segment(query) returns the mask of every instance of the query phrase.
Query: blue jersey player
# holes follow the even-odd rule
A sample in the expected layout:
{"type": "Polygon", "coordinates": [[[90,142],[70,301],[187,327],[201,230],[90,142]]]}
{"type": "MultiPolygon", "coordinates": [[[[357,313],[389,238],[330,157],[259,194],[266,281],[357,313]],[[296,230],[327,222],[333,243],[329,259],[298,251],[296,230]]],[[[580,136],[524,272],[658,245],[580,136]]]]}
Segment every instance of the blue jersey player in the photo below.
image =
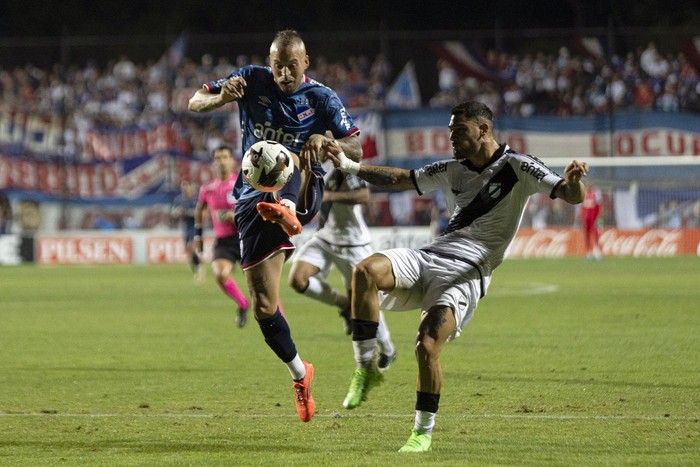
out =
{"type": "Polygon", "coordinates": [[[267,344],[287,366],[293,379],[298,417],[305,423],[312,418],[315,406],[310,390],[314,370],[311,364],[302,360],[298,354],[286,320],[277,307],[280,282],[283,265],[295,248],[289,237],[301,231],[301,224],[309,221],[319,209],[323,193],[323,179],[320,164],[327,156],[327,149],[333,140],[338,142],[347,156],[356,161],[361,160],[362,150],[358,137],[359,130],[334,91],[306,76],[309,60],[304,42],[296,31],[286,30],[277,33],[270,47],[270,67],[246,66],[219,80],[207,83],[189,100],[189,109],[198,112],[209,111],[236,100],[240,112],[243,152],[259,140],[275,140],[283,144],[295,154],[296,169],[291,181],[275,194],[256,191],[239,175],[234,195],[236,199],[235,220],[241,240],[241,265],[246,277],[254,312],[267,344]]]}
{"type": "Polygon", "coordinates": [[[194,213],[197,202],[197,193],[195,189],[195,185],[189,180],[183,180],[180,185],[181,193],[174,198],[171,211],[171,215],[175,220],[179,220],[182,224],[184,235],[185,250],[189,258],[191,268],[195,275],[195,281],[199,283],[203,278],[203,270],[201,267],[199,255],[195,250],[193,242],[195,234],[195,230],[194,213]]]}

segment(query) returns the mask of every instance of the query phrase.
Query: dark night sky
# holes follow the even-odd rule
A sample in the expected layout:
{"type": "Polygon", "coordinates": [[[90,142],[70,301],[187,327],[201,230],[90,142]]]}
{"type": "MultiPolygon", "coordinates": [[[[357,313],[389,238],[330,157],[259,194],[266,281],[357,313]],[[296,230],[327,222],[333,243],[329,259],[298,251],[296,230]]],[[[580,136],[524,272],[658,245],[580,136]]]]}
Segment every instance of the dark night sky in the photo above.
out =
{"type": "Polygon", "coordinates": [[[194,34],[213,33],[217,34],[268,32],[288,27],[307,32],[376,30],[382,27],[393,30],[435,30],[492,29],[498,20],[503,28],[561,28],[606,26],[611,15],[615,26],[626,27],[700,25],[700,11],[695,2],[679,2],[670,9],[668,0],[607,0],[479,1],[409,0],[401,1],[361,0],[340,2],[327,0],[300,1],[230,0],[154,0],[139,2],[124,0],[49,0],[36,3],[37,7],[20,0],[5,0],[0,3],[0,37],[77,35],[150,35],[177,34],[185,29],[194,34]]]}

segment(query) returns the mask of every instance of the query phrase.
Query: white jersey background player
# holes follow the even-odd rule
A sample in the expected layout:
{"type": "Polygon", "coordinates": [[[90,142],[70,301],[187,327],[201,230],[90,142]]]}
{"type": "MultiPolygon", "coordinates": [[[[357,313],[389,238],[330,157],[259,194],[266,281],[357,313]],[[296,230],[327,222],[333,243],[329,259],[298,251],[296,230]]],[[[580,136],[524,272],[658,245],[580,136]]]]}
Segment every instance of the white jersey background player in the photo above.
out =
{"type": "MultiPolygon", "coordinates": [[[[366,182],[354,175],[344,173],[334,167],[331,161],[327,161],[322,165],[326,173],[324,177],[325,190],[322,204],[319,213],[319,227],[311,239],[302,245],[295,255],[289,277],[289,284],[299,293],[327,304],[339,308],[339,314],[344,320],[345,334],[351,334],[350,305],[352,271],[355,265],[373,253],[371,246],[371,235],[363,214],[363,205],[369,201],[370,195],[366,182]],[[327,279],[333,267],[337,268],[348,291],[341,293],[328,284],[327,279]]],[[[382,312],[380,312],[377,334],[377,343],[380,349],[377,365],[380,370],[386,370],[396,358],[397,354],[382,312]]]]}

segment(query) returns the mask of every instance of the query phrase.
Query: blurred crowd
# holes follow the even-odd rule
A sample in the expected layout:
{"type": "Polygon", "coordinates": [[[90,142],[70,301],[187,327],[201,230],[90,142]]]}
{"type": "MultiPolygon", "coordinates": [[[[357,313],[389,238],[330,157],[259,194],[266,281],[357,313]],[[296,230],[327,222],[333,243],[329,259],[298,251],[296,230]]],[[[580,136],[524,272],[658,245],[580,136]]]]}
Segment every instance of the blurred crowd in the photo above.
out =
{"type": "Polygon", "coordinates": [[[429,100],[431,106],[448,106],[465,100],[474,99],[487,103],[497,114],[515,116],[550,115],[565,116],[603,114],[612,110],[654,110],[666,112],[700,112],[700,84],[699,71],[690,64],[682,52],[660,53],[654,42],[622,56],[613,56],[611,60],[571,55],[568,48],[561,47],[557,55],[540,53],[521,56],[505,53],[488,52],[487,61],[498,74],[499,81],[481,81],[460,77],[447,60],[438,60],[439,92],[429,100]]]}
{"type": "MultiPolygon", "coordinates": [[[[520,55],[488,51],[486,61],[498,77],[493,81],[481,81],[460,74],[445,59],[436,60],[439,91],[431,97],[422,99],[425,106],[449,106],[467,99],[476,99],[485,102],[500,115],[526,116],[539,115],[588,115],[608,112],[612,104],[617,111],[626,109],[700,112],[700,80],[698,71],[677,51],[661,53],[652,41],[646,46],[629,52],[624,56],[613,56],[610,61],[571,54],[566,47],[561,47],[557,55],[541,53],[520,55]]],[[[196,89],[206,82],[226,76],[242,65],[265,63],[260,57],[240,55],[232,61],[225,57],[215,58],[207,53],[197,61],[185,57],[178,63],[170,63],[167,56],[144,63],[135,63],[124,54],[101,67],[89,62],[84,68],[74,65],[64,68],[58,64],[47,70],[31,65],[9,69],[0,67],[0,104],[4,110],[13,110],[24,114],[41,113],[64,116],[78,129],[87,124],[99,125],[105,123],[121,125],[141,123],[171,115],[173,94],[179,89],[196,89]]],[[[322,56],[313,59],[308,75],[336,90],[347,107],[381,108],[396,70],[381,53],[373,58],[363,55],[353,55],[342,61],[331,61],[322,56]]]]}
{"type": "MultiPolygon", "coordinates": [[[[236,132],[238,125],[231,112],[219,111],[204,117],[186,111],[187,99],[203,83],[226,76],[239,67],[249,64],[264,64],[262,57],[241,55],[232,59],[205,54],[197,60],[181,57],[175,63],[167,54],[157,60],[137,64],[124,54],[101,67],[94,63],[64,67],[59,65],[44,69],[31,65],[0,69],[0,116],[33,115],[58,121],[63,134],[60,147],[63,155],[80,154],[87,130],[104,127],[124,127],[172,122],[181,153],[206,159],[214,148],[222,144],[238,147],[236,132]]],[[[448,107],[468,99],[484,101],[499,115],[520,116],[546,115],[567,116],[604,114],[612,109],[672,112],[700,112],[700,80],[698,72],[679,51],[661,52],[651,43],[609,61],[571,54],[567,47],[561,47],[557,54],[537,53],[520,55],[490,51],[485,59],[498,78],[483,82],[468,76],[461,76],[450,63],[442,59],[436,60],[438,91],[431,97],[423,99],[423,106],[448,107]]],[[[322,56],[312,59],[308,75],[333,88],[349,108],[385,108],[385,98],[398,70],[382,55],[371,58],[363,55],[349,56],[345,61],[332,61],[322,56]]],[[[431,206],[414,205],[412,199],[379,197],[370,208],[369,219],[375,225],[425,224],[431,221],[431,206]]],[[[554,224],[572,222],[572,213],[549,212],[554,224]]]]}

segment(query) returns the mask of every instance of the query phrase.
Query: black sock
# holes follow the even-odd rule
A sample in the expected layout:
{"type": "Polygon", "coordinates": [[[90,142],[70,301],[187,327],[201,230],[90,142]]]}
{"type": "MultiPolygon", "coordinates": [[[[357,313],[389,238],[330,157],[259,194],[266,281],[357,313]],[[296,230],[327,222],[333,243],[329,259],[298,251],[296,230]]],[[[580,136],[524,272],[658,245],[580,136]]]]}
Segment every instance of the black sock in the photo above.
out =
{"type": "Polygon", "coordinates": [[[277,308],[275,313],[269,318],[259,321],[258,322],[267,344],[285,364],[292,361],[297,354],[296,348],[291,336],[290,329],[286,320],[277,308]]]}
{"type": "Polygon", "coordinates": [[[376,338],[378,326],[378,322],[367,321],[367,320],[352,319],[352,339],[355,341],[371,339],[376,338]]]}
{"type": "Polygon", "coordinates": [[[440,394],[435,394],[417,391],[417,395],[415,409],[418,410],[433,413],[437,413],[439,404],[440,394]]]}

